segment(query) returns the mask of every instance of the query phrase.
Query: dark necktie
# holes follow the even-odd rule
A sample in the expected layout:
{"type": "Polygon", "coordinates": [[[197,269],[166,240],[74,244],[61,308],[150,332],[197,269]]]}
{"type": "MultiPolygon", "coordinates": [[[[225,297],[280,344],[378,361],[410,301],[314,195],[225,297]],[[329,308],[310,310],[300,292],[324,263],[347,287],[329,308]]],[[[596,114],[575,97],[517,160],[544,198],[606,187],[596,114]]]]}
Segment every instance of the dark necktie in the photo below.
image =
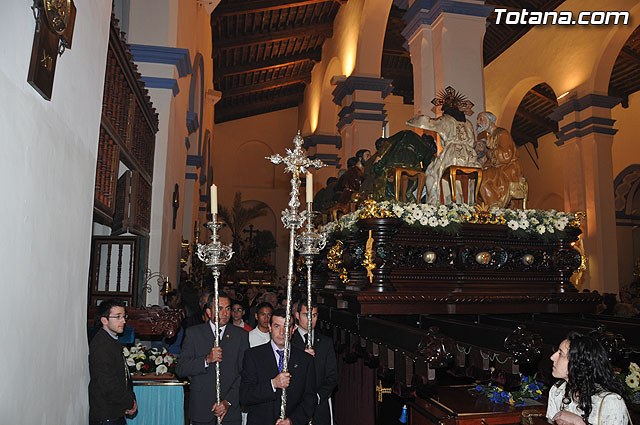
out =
{"type": "Polygon", "coordinates": [[[276,351],[279,356],[278,367],[279,373],[282,372],[284,363],[284,350],[276,350],[276,351]]]}
{"type": "Polygon", "coordinates": [[[305,347],[308,346],[308,341],[309,335],[307,332],[304,336],[304,339],[305,347]]]}

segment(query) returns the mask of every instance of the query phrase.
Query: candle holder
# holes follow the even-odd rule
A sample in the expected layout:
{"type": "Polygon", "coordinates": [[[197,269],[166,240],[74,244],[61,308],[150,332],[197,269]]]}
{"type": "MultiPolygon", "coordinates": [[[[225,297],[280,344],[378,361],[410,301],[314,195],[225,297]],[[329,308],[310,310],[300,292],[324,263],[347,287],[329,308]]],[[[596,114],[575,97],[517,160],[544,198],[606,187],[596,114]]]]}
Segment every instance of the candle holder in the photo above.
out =
{"type": "Polygon", "coordinates": [[[315,231],[313,224],[313,217],[319,213],[312,211],[312,203],[307,201],[307,210],[303,213],[306,223],[306,230],[302,233],[296,236],[295,241],[295,247],[304,259],[307,270],[307,317],[308,321],[307,328],[308,335],[307,342],[307,348],[313,348],[312,311],[312,268],[314,257],[318,256],[320,252],[326,245],[327,241],[327,237],[326,233],[315,231]]]}
{"type": "MultiPolygon", "coordinates": [[[[234,253],[230,244],[226,246],[219,241],[218,231],[223,227],[223,223],[216,222],[216,215],[213,215],[213,222],[209,222],[205,225],[212,231],[211,240],[208,244],[198,244],[197,253],[198,257],[206,266],[211,268],[214,279],[214,306],[212,314],[214,318],[214,331],[215,339],[214,346],[219,347],[220,340],[219,319],[219,279],[222,269],[232,257],[234,253]]],[[[221,401],[220,386],[220,362],[215,362],[216,374],[216,398],[218,405],[221,401]]],[[[221,421],[218,417],[217,424],[221,425],[221,421]]]]}
{"type": "MultiPolygon", "coordinates": [[[[299,130],[293,141],[295,146],[294,150],[286,149],[287,155],[284,157],[278,154],[265,158],[275,164],[285,163],[285,172],[292,172],[290,199],[288,206],[282,213],[282,221],[285,227],[290,230],[287,284],[287,298],[285,324],[285,340],[283,364],[283,371],[287,371],[290,351],[290,343],[289,339],[290,331],[293,274],[294,264],[294,248],[296,231],[301,227],[305,219],[305,215],[298,213],[297,209],[300,205],[298,198],[299,194],[300,180],[300,174],[306,173],[307,169],[313,167],[317,169],[324,166],[321,160],[312,160],[307,157],[302,149],[303,139],[299,130]]],[[[286,415],[286,400],[287,398],[286,389],[282,389],[280,419],[285,419],[286,415]]]]}

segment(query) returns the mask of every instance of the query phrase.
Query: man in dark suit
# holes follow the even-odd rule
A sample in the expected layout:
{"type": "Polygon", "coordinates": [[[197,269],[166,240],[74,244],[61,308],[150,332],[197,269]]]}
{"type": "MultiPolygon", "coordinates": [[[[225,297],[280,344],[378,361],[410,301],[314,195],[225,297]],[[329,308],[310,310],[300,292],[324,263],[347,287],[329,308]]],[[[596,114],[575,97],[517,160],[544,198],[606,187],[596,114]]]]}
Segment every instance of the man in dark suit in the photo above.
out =
{"type": "Polygon", "coordinates": [[[189,416],[194,425],[215,425],[219,416],[222,420],[224,425],[239,425],[241,421],[241,412],[239,398],[240,374],[244,354],[248,347],[248,332],[229,323],[231,312],[230,299],[225,295],[219,295],[219,321],[221,340],[219,348],[214,347],[215,339],[214,335],[215,329],[213,312],[214,294],[210,294],[207,304],[207,314],[212,318],[209,322],[198,325],[192,326],[187,329],[181,355],[177,363],[176,372],[177,376],[190,376],[189,416]],[[216,375],[215,362],[220,362],[221,404],[216,403],[216,375]]]}
{"type": "Polygon", "coordinates": [[[338,382],[337,365],[332,339],[315,331],[318,314],[318,307],[316,302],[312,298],[312,322],[313,348],[307,350],[308,327],[307,300],[303,299],[297,304],[295,315],[298,326],[292,337],[291,342],[292,345],[306,351],[314,357],[316,376],[316,380],[315,391],[317,395],[318,407],[317,405],[313,419],[313,425],[329,425],[333,422],[330,407],[330,398],[338,382]]]}
{"type": "Polygon", "coordinates": [[[315,382],[315,370],[312,356],[295,347],[290,347],[288,370],[282,370],[285,339],[285,310],[277,309],[272,313],[270,327],[271,341],[248,350],[244,358],[240,391],[240,401],[248,410],[247,425],[306,425],[312,417],[316,403],[315,382]],[[287,388],[287,405],[284,419],[280,419],[281,394],[283,388],[287,388]]]}
{"type": "Polygon", "coordinates": [[[125,425],[125,415],[133,415],[137,410],[137,405],[127,366],[124,358],[122,346],[118,339],[118,334],[123,333],[126,322],[125,305],[123,301],[118,299],[109,299],[101,303],[98,307],[95,325],[103,327],[95,334],[90,344],[89,359],[90,381],[89,386],[89,402],[90,406],[89,419],[89,425],[125,425]]]}

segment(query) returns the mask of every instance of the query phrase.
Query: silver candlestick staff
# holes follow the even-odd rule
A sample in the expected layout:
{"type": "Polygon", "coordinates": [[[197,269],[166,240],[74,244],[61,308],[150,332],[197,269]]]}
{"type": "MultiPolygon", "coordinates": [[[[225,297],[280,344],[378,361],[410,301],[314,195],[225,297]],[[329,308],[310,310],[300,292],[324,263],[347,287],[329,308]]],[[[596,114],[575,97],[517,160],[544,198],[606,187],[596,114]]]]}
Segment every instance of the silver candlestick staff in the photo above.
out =
{"type": "Polygon", "coordinates": [[[303,214],[306,220],[306,231],[296,236],[295,243],[295,248],[299,251],[300,255],[304,258],[307,269],[307,316],[308,320],[307,329],[307,348],[313,348],[312,315],[312,270],[313,258],[317,256],[326,245],[327,241],[327,234],[315,231],[313,224],[313,218],[316,213],[312,211],[312,203],[307,201],[307,209],[303,214]]]}
{"type": "MultiPolygon", "coordinates": [[[[212,231],[211,242],[208,244],[198,244],[197,254],[200,260],[207,266],[211,268],[214,279],[214,305],[213,311],[215,330],[214,334],[215,338],[214,347],[219,347],[220,341],[219,318],[219,279],[221,270],[234,254],[231,245],[225,245],[220,242],[218,232],[224,223],[216,222],[216,215],[214,214],[212,222],[209,222],[205,225],[212,231]]],[[[216,376],[216,397],[218,406],[221,402],[220,387],[220,362],[215,362],[216,376]]],[[[221,425],[221,420],[218,416],[217,424],[221,425]]]]}
{"type": "MultiPolygon", "coordinates": [[[[287,371],[289,358],[290,344],[289,338],[290,334],[291,307],[292,299],[293,266],[294,260],[294,244],[296,231],[300,228],[305,218],[303,214],[299,214],[297,209],[300,205],[298,198],[299,194],[300,178],[300,174],[305,174],[308,168],[320,168],[325,165],[319,160],[312,160],[307,157],[302,149],[303,139],[299,130],[293,141],[295,146],[294,150],[286,149],[287,155],[283,157],[278,154],[265,158],[275,164],[285,163],[285,172],[292,172],[291,185],[290,200],[288,204],[289,208],[285,209],[282,214],[282,221],[285,227],[290,230],[287,284],[287,298],[285,324],[285,340],[283,364],[283,371],[287,371]]],[[[282,392],[280,419],[285,419],[286,415],[286,388],[282,392]]]]}

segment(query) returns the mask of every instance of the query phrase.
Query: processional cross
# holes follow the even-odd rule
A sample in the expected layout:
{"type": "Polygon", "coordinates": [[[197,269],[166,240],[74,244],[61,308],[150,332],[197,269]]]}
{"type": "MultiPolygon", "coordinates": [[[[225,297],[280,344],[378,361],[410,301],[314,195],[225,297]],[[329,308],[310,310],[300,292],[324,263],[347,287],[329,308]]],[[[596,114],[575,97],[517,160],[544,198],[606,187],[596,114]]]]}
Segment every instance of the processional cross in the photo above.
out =
{"type": "Polygon", "coordinates": [[[378,396],[377,395],[377,399],[378,403],[383,401],[383,394],[390,394],[391,392],[391,388],[383,388],[382,384],[380,379],[379,381],[375,388],[378,396]]]}
{"type": "MultiPolygon", "coordinates": [[[[284,157],[278,154],[266,158],[274,164],[285,163],[285,172],[292,172],[291,185],[291,198],[288,204],[289,208],[284,210],[282,214],[282,221],[285,227],[290,230],[289,250],[287,284],[287,298],[285,324],[285,335],[290,336],[290,330],[294,253],[294,247],[296,230],[300,228],[305,219],[305,215],[299,214],[297,210],[300,205],[298,198],[299,194],[300,180],[300,174],[304,174],[310,167],[319,168],[324,166],[321,160],[312,160],[307,157],[302,149],[303,139],[299,130],[293,141],[295,148],[291,150],[287,148],[286,151],[287,155],[284,157]]],[[[288,336],[285,340],[283,364],[283,371],[287,371],[290,351],[290,342],[288,336]]],[[[281,406],[280,419],[284,419],[286,410],[286,389],[283,389],[281,406]]]]}

